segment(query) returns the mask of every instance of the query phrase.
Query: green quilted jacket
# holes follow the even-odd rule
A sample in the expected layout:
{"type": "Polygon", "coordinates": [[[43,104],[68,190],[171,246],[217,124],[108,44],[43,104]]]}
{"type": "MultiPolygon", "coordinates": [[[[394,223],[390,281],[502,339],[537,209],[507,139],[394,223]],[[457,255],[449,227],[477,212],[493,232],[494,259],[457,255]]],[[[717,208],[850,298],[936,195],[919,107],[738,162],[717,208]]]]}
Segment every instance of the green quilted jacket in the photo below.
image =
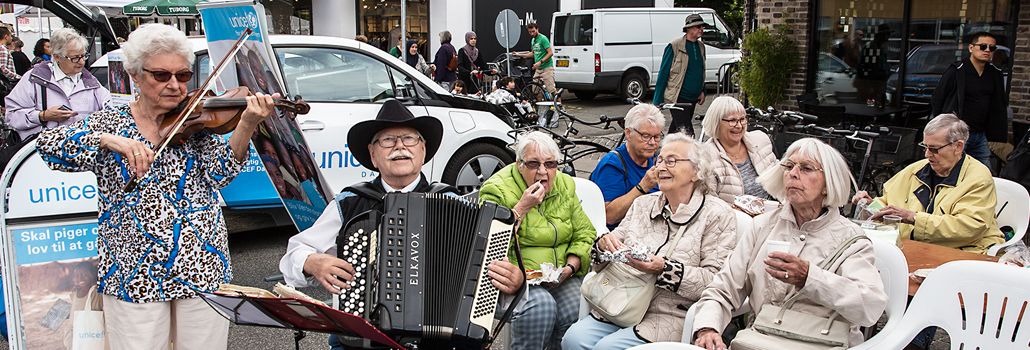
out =
{"type": "MultiPolygon", "coordinates": [[[[526,269],[539,269],[541,263],[548,262],[559,268],[564,266],[568,254],[579,256],[582,266],[576,275],[583,276],[590,270],[590,250],[596,237],[596,231],[583,209],[577,195],[573,178],[565,174],[558,172],[552,188],[541,203],[525,214],[519,229],[519,241],[526,269]]],[[[527,186],[517,168],[517,162],[507,166],[492,176],[483,184],[479,194],[480,199],[493,202],[511,208],[518,202],[527,186]]],[[[509,251],[509,259],[515,264],[514,251],[509,251]]]]}

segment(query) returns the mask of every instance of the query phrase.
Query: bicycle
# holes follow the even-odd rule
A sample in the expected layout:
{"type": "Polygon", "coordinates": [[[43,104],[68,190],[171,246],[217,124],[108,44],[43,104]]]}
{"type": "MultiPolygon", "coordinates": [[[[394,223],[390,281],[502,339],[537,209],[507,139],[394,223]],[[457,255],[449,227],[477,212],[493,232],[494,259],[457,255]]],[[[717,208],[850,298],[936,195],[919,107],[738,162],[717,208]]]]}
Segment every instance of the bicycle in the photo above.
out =
{"type": "MultiPolygon", "coordinates": [[[[578,171],[575,167],[575,162],[592,155],[602,155],[611,152],[612,147],[590,140],[574,138],[580,131],[575,127],[576,123],[605,130],[612,129],[612,122],[622,126],[624,122],[624,116],[610,117],[602,114],[597,122],[586,121],[568,113],[559,105],[555,110],[559,116],[559,120],[566,120],[566,126],[564,132],[559,132],[552,129],[535,124],[527,125],[509,131],[509,136],[516,140],[523,134],[534,131],[541,131],[551,136],[558,144],[561,155],[559,166],[562,172],[572,176],[577,176],[581,172],[588,175],[588,171],[578,171]]],[[[508,147],[513,148],[514,144],[508,147]]]]}
{"type": "Polygon", "coordinates": [[[560,95],[560,92],[552,96],[546,89],[542,80],[534,77],[533,68],[518,63],[528,59],[516,57],[510,53],[504,53],[497,56],[494,61],[487,64],[491,69],[498,71],[498,79],[505,77],[511,77],[515,79],[516,84],[516,88],[520,93],[522,97],[534,105],[538,102],[545,101],[556,101],[560,95]],[[511,61],[512,71],[507,70],[511,61]]]}

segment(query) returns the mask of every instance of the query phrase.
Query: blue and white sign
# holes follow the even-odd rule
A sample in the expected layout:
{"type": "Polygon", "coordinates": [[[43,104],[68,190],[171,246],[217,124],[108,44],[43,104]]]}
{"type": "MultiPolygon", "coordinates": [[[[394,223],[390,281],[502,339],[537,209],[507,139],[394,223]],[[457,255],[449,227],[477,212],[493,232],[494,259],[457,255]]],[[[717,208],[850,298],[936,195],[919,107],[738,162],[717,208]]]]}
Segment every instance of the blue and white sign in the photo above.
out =
{"type": "MultiPolygon", "coordinates": [[[[266,181],[269,180],[299,231],[312,226],[331,198],[331,193],[312,156],[312,151],[305,140],[292,112],[281,109],[277,109],[277,115],[269,118],[259,126],[251,140],[256,151],[247,164],[247,172],[241,174],[231,186],[222,191],[229,203],[230,196],[246,192],[238,190],[243,188],[269,188],[266,181]],[[267,174],[263,183],[256,176],[259,164],[267,174]]],[[[246,85],[254,93],[287,95],[278,68],[279,66],[268,40],[263,6],[254,5],[252,1],[198,4],[205,29],[212,65],[222,61],[234,48],[236,42],[247,29],[254,31],[235,54],[224,61],[227,65],[221,75],[217,77],[217,91],[246,85]]],[[[255,194],[254,201],[269,197],[267,195],[255,194]]],[[[230,198],[237,203],[241,198],[230,198]]]]}

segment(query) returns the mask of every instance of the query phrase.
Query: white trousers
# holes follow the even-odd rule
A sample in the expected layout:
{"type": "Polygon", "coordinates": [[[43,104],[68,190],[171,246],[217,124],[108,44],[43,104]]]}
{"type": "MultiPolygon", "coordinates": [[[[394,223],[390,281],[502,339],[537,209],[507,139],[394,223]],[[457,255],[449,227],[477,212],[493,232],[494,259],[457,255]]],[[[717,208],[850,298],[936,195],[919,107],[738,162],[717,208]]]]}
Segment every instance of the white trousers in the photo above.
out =
{"type": "Polygon", "coordinates": [[[164,302],[138,303],[125,302],[115,297],[103,295],[106,333],[111,350],[131,350],[142,349],[165,350],[174,349],[226,349],[228,333],[229,321],[209,306],[200,298],[183,299],[164,302]]]}

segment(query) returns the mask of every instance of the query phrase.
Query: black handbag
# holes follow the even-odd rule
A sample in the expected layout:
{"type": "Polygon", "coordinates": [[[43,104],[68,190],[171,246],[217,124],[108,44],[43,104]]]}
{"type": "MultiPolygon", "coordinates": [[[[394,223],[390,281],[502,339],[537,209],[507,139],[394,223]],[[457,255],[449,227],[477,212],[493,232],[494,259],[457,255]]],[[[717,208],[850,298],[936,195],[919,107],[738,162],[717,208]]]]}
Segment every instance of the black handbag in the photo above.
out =
{"type": "Polygon", "coordinates": [[[1011,180],[1020,184],[1030,190],[1030,131],[1015,145],[1015,149],[1008,156],[1006,165],[1000,172],[999,177],[1011,180]]]}

